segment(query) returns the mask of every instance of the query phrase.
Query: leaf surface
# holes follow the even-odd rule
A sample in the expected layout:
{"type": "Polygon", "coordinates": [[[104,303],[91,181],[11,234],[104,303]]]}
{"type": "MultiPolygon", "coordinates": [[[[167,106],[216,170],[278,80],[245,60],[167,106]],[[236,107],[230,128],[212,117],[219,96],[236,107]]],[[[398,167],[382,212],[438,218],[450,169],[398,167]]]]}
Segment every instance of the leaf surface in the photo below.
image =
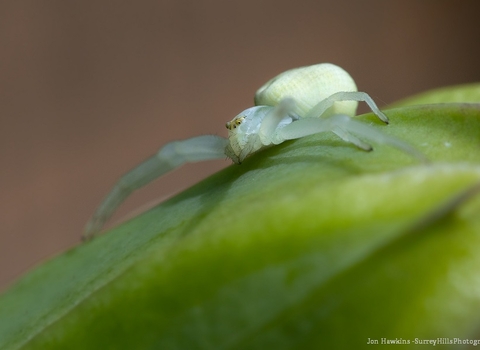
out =
{"type": "Polygon", "coordinates": [[[363,152],[329,134],[322,134],[284,143],[252,156],[239,166],[232,165],[153,209],[86,244],[81,245],[41,265],[24,276],[0,298],[0,349],[274,349],[363,348],[369,340],[394,339],[410,340],[443,337],[476,337],[480,328],[480,278],[480,214],[480,105],[455,103],[407,106],[386,110],[392,124],[385,126],[370,114],[358,118],[388,134],[407,142],[425,154],[431,162],[425,164],[394,148],[374,144],[374,152],[363,152]]]}

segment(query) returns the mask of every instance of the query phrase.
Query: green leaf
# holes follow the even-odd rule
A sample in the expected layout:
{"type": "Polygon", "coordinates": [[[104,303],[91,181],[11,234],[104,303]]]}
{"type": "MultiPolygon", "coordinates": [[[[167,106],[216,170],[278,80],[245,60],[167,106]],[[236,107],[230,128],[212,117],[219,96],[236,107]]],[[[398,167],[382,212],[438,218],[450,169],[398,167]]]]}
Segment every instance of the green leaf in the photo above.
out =
{"type": "Polygon", "coordinates": [[[476,103],[480,102],[480,83],[474,83],[468,84],[454,86],[450,86],[436,89],[425,92],[415,95],[395,103],[390,107],[400,107],[412,105],[432,104],[441,103],[476,103]]]}
{"type": "Polygon", "coordinates": [[[420,163],[408,155],[384,145],[374,145],[374,152],[361,151],[329,134],[322,134],[284,143],[250,157],[240,166],[232,165],[155,208],[97,238],[47,262],[27,274],[0,298],[0,349],[275,349],[369,348],[368,340],[395,339],[405,341],[451,337],[475,339],[480,328],[480,280],[477,275],[480,268],[480,185],[480,106],[475,104],[443,104],[406,107],[386,110],[392,124],[384,126],[371,115],[358,117],[388,134],[410,143],[430,159],[428,164],[420,163]]]}

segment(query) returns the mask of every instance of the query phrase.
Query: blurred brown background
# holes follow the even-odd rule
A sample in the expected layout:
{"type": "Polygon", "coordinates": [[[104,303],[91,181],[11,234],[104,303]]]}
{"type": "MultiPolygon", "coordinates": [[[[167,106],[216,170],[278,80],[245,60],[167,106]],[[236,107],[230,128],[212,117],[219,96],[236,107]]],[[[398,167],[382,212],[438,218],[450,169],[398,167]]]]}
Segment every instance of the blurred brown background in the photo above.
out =
{"type": "MultiPolygon", "coordinates": [[[[321,62],[332,62],[344,67],[356,80],[360,90],[368,92],[381,106],[423,90],[446,85],[480,81],[480,26],[478,22],[479,2],[430,0],[420,1],[352,1],[348,0],[320,1],[245,0],[241,1],[204,0],[191,1],[171,0],[109,1],[104,0],[64,1],[26,1],[0,1],[0,195],[0,289],[4,288],[29,267],[80,242],[83,226],[98,204],[120,175],[153,153],[163,144],[170,140],[208,133],[226,135],[224,123],[242,110],[252,105],[254,92],[266,80],[286,69],[321,62]]],[[[113,221],[118,220],[139,206],[183,189],[230,163],[226,160],[186,166],[134,195],[121,209],[113,221]]]]}

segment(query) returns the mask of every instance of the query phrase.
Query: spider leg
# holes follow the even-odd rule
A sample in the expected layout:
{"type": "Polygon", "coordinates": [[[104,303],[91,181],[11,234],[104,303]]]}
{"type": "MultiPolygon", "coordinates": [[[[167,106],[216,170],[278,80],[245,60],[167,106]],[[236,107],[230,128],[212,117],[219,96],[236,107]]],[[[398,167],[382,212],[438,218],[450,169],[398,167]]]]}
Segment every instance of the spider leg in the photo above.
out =
{"type": "Polygon", "coordinates": [[[387,124],[389,123],[388,117],[379,109],[373,100],[368,94],[364,92],[352,91],[344,91],[335,93],[320,102],[309,111],[306,117],[318,117],[322,115],[328,108],[332,107],[335,102],[346,101],[360,101],[366,102],[374,114],[376,114],[379,118],[381,120],[387,124]]]}
{"type": "Polygon", "coordinates": [[[116,209],[132,192],[149,183],[158,177],[188,162],[196,162],[205,160],[225,158],[225,148],[228,141],[222,137],[210,135],[205,135],[180,141],[175,141],[167,144],[163,147],[154,155],[121,177],[112,190],[105,198],[87,224],[84,232],[83,239],[90,239],[97,234],[116,209]]]}
{"type": "Polygon", "coordinates": [[[268,145],[273,143],[276,144],[281,143],[272,138],[278,126],[286,117],[290,116],[291,118],[290,122],[293,120],[297,120],[299,117],[292,114],[294,110],[295,106],[295,101],[291,98],[284,98],[274,107],[267,113],[261,123],[260,128],[258,133],[260,140],[263,145],[268,145]]]}
{"type": "Polygon", "coordinates": [[[341,128],[340,126],[336,125],[334,125],[331,131],[345,141],[353,144],[359,148],[364,150],[367,151],[372,151],[373,147],[372,146],[357,138],[357,137],[341,128]]]}
{"type": "Polygon", "coordinates": [[[283,127],[278,133],[283,140],[295,139],[314,134],[329,131],[333,132],[346,141],[354,144],[358,147],[367,151],[372,149],[371,146],[358,139],[353,133],[376,143],[385,144],[394,147],[416,158],[422,162],[428,163],[428,159],[423,154],[407,143],[391,136],[385,134],[379,130],[362,122],[353,119],[346,115],[335,115],[325,119],[313,118],[303,118],[283,127]]]}

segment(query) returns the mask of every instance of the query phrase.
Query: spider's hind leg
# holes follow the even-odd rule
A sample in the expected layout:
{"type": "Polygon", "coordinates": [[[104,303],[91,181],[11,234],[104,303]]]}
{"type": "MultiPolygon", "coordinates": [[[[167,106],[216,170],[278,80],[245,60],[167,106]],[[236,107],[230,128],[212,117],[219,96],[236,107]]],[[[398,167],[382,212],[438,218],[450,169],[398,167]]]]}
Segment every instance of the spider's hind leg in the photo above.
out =
{"type": "Polygon", "coordinates": [[[357,135],[369,141],[380,144],[386,144],[396,148],[403,152],[408,154],[416,158],[422,162],[428,163],[427,158],[419,151],[407,143],[401,140],[382,132],[375,127],[353,119],[346,115],[334,115],[325,119],[315,118],[304,118],[294,122],[282,128],[279,133],[283,140],[297,139],[306,136],[323,132],[333,132],[347,142],[353,143],[358,147],[367,151],[372,150],[372,147],[358,138],[357,135]]]}
{"type": "Polygon", "coordinates": [[[364,92],[352,91],[342,91],[333,94],[320,102],[315,106],[312,109],[305,117],[318,117],[322,115],[328,108],[332,107],[335,102],[348,101],[352,101],[365,102],[370,108],[375,115],[382,121],[387,124],[389,123],[389,119],[377,106],[373,100],[368,94],[364,92]]]}
{"type": "Polygon", "coordinates": [[[367,151],[372,151],[373,147],[367,143],[366,143],[347,131],[346,131],[337,125],[333,126],[331,131],[345,141],[353,144],[359,148],[364,150],[367,151]]]}

